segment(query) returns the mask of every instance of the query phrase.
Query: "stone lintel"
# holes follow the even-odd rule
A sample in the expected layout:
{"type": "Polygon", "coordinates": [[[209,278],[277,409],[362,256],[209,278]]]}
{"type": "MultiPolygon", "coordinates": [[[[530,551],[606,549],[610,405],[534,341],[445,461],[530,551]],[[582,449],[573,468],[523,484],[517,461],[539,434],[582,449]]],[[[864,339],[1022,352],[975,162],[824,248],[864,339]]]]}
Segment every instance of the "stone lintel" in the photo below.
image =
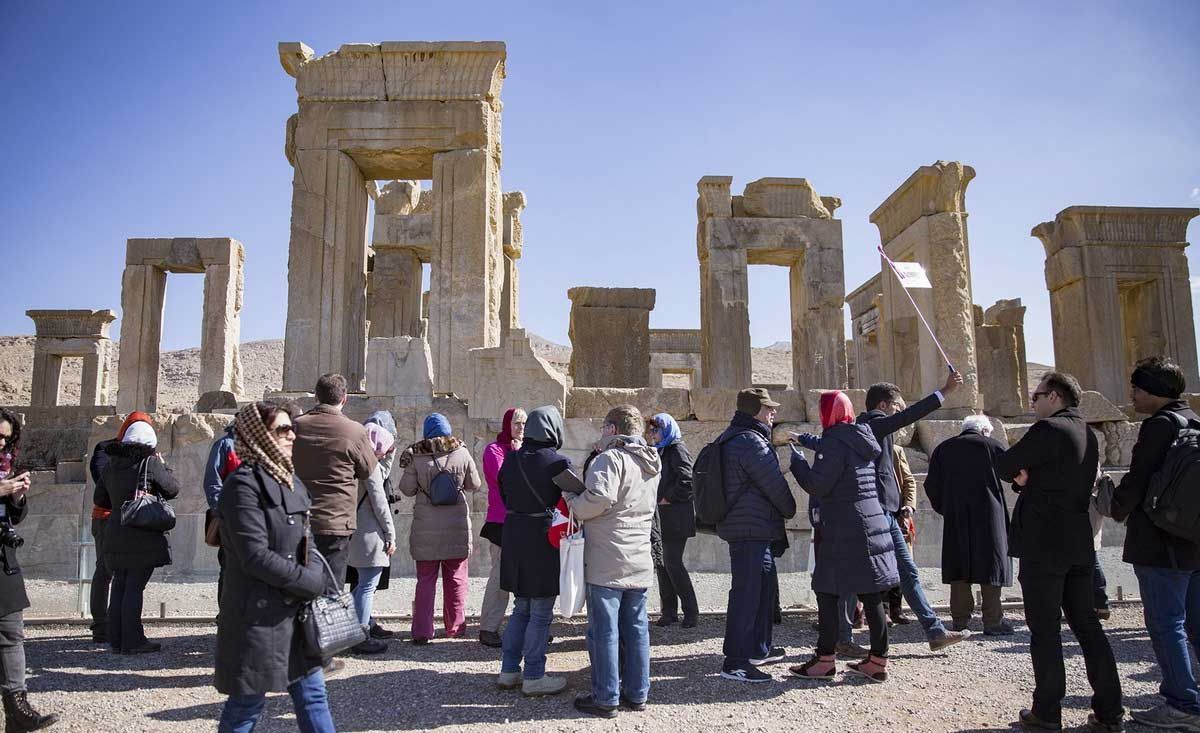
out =
{"type": "Polygon", "coordinates": [[[372,248],[377,251],[387,249],[411,249],[423,263],[431,262],[433,242],[433,214],[390,215],[378,213],[375,217],[372,238],[372,248]]]}
{"type": "Polygon", "coordinates": [[[882,242],[886,244],[901,233],[920,217],[940,213],[965,213],[965,189],[975,175],[974,168],[956,161],[938,161],[933,164],[920,167],[870,215],[869,220],[879,228],[882,242]]]}
{"type": "Polygon", "coordinates": [[[279,43],[280,60],[286,72],[295,78],[299,100],[334,102],[384,100],[483,100],[496,107],[505,73],[506,48],[504,42],[396,42],[344,44],[336,51],[314,58],[312,50],[301,42],[279,43]]]}
{"type": "Polygon", "coordinates": [[[240,264],[244,256],[244,247],[238,240],[230,238],[132,238],[127,241],[126,265],[145,265],[176,273],[203,273],[206,267],[214,265],[240,264]]]}
{"type": "Polygon", "coordinates": [[[1031,229],[1031,235],[1040,239],[1048,257],[1065,247],[1102,246],[1159,246],[1181,248],[1186,247],[1187,226],[1190,220],[1200,214],[1200,209],[1193,208],[1100,206],[1071,206],[1060,211],[1052,222],[1044,222],[1031,229]]]}
{"type": "Polygon", "coordinates": [[[650,310],[654,308],[656,296],[656,289],[642,288],[611,288],[581,286],[570,288],[567,294],[572,303],[572,308],[587,307],[631,308],[650,310]]]}
{"type": "Polygon", "coordinates": [[[813,248],[830,248],[841,249],[841,220],[802,217],[794,218],[770,218],[736,217],[725,219],[713,219],[705,223],[707,230],[707,247],[702,248],[702,254],[708,249],[735,249],[746,250],[749,264],[773,264],[788,266],[795,263],[804,253],[813,248]]]}
{"type": "Polygon", "coordinates": [[[700,220],[712,217],[727,218],[732,215],[731,176],[722,176],[708,175],[703,177],[696,183],[699,196],[697,202],[697,213],[700,220]]]}
{"type": "Polygon", "coordinates": [[[701,354],[701,329],[650,329],[650,352],[657,353],[701,354]]]}
{"type": "Polygon", "coordinates": [[[35,334],[41,338],[55,338],[59,339],[78,338],[105,339],[109,337],[109,326],[116,318],[116,312],[110,309],[97,310],[27,310],[25,314],[35,322],[35,334]]]}

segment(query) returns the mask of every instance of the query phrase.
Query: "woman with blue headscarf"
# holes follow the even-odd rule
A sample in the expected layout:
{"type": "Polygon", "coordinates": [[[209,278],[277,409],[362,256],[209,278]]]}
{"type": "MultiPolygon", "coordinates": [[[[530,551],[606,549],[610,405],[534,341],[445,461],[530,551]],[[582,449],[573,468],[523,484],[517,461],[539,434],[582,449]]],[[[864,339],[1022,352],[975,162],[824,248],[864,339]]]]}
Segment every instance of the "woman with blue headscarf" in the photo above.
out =
{"type": "Polygon", "coordinates": [[[657,626],[664,627],[679,621],[679,607],[682,606],[682,627],[693,628],[698,624],[698,606],[695,592],[683,559],[687,540],[696,535],[692,480],[692,457],[683,441],[678,424],[670,414],[661,413],[653,416],[647,424],[647,442],[658,450],[662,463],[662,471],[658,489],[658,505],[652,533],[652,548],[660,593],[662,610],[657,626]]]}

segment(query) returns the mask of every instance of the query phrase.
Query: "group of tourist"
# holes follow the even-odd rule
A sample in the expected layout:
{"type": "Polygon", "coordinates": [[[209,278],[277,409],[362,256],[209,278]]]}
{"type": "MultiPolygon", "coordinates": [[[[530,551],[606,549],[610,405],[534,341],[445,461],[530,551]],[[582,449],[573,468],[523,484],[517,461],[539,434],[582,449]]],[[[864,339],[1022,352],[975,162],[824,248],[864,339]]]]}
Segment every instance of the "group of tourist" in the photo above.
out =
{"type": "MultiPolygon", "coordinates": [[[[646,418],[632,405],[612,408],[583,467],[563,456],[563,418],[555,407],[507,410],[497,438],[484,449],[482,473],[444,415],[427,415],[420,440],[401,448],[392,415],[378,411],[361,424],[345,416],[346,381],[333,373],[317,381],[315,407],[302,415],[293,403],[256,402],[246,405],[212,447],[205,478],[207,539],[221,548],[215,686],[226,696],[219,731],[253,731],[270,691],[288,690],[304,731],[334,731],[324,680],[344,663],[311,653],[300,630],[299,612],[306,602],[351,582],[357,620],[367,634],[352,653],[380,654],[395,635],[372,619],[373,595],[386,584],[397,541],[392,505],[413,498],[408,550],[417,570],[410,636],[415,645],[435,639],[434,607],[439,574],[443,585],[442,633],[452,639],[466,633],[467,563],[475,547],[468,495],[488,485],[487,517],[479,532],[491,555],[478,641],[501,650],[497,686],[535,696],[561,693],[567,680],[546,670],[550,626],[561,587],[556,512],[582,525],[591,689],[574,700],[576,710],[605,718],[644,709],[650,693],[648,590],[657,578],[662,608],[657,626],[698,625],[697,597],[683,560],[687,540],[697,532],[694,494],[717,487],[726,508],[714,531],[728,545],[731,571],[721,677],[758,684],[774,679],[761,669],[788,656],[772,639],[778,596],[777,561],[788,550],[785,523],[798,509],[775,452],[776,403],[765,388],[741,390],[730,426],[694,462],[676,420],[666,413],[646,418]]],[[[907,407],[896,385],[874,384],[859,415],[845,392],[823,392],[818,405],[822,435],[792,434],[789,469],[808,498],[814,533],[818,635],[813,657],[789,668],[795,677],[819,682],[835,679],[838,658],[849,659],[845,672],[879,683],[888,680],[889,624],[908,622],[890,595],[897,588],[920,622],[933,651],[966,639],[974,610],[973,584],[981,588],[984,634],[1013,634],[1000,608],[1000,589],[1012,583],[1012,557],[1018,558],[1035,684],[1032,706],[1018,714],[1025,729],[1060,730],[1065,683],[1060,624],[1064,614],[1082,649],[1093,694],[1089,730],[1121,731],[1125,712],[1116,664],[1100,620],[1092,517],[1101,514],[1127,523],[1124,559],[1135,567],[1153,650],[1161,670],[1163,705],[1132,715],[1144,725],[1200,732],[1200,697],[1188,650],[1200,644],[1200,545],[1160,528],[1144,500],[1182,430],[1200,428],[1200,419],[1181,398],[1186,386],[1180,367],[1163,358],[1140,361],[1131,377],[1131,403],[1144,416],[1129,472],[1116,486],[1100,472],[1097,440],[1080,411],[1081,387],[1068,373],[1048,372],[1031,395],[1038,421],[1010,448],[992,438],[989,419],[974,414],[931,454],[924,488],[934,511],[944,516],[942,579],[951,589],[951,628],[946,628],[925,597],[909,547],[916,510],[915,484],[894,435],[942,406],[964,379],[953,370],[942,389],[907,407]],[[852,643],[856,615],[870,628],[869,649],[852,643]],[[1004,481],[1019,494],[1010,518],[1004,481]]],[[[158,652],[141,626],[142,595],[155,568],[171,563],[166,533],[127,525],[122,509],[139,496],[173,499],[181,488],[159,453],[151,416],[135,412],[92,455],[97,562],[93,596],[93,638],[123,655],[158,652]]],[[[25,692],[22,611],[28,604],[17,562],[14,526],[26,513],[29,475],[12,470],[20,436],[20,419],[0,409],[0,673],[7,730],[38,730],[58,720],[33,710],[25,692]]]]}

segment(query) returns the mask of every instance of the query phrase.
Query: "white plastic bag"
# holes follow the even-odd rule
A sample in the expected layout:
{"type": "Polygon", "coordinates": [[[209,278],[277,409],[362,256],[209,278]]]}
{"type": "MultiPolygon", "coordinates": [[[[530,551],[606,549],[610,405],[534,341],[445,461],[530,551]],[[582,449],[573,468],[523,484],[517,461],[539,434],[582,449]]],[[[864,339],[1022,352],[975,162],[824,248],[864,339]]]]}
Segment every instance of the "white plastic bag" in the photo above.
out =
{"type": "Polygon", "coordinates": [[[569,514],[567,533],[559,543],[560,561],[559,600],[559,611],[561,616],[568,619],[582,612],[585,604],[586,591],[584,569],[584,534],[581,526],[569,514]]]}

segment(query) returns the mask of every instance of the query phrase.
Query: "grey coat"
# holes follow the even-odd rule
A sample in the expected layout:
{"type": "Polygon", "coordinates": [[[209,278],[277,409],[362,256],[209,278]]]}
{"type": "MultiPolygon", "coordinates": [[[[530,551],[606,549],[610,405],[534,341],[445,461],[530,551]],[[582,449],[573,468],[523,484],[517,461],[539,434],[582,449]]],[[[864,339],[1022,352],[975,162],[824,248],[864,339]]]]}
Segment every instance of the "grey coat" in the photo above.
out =
{"type": "Polygon", "coordinates": [[[381,460],[369,478],[359,482],[356,532],[350,540],[348,564],[356,568],[390,567],[390,559],[385,549],[389,544],[394,546],[396,541],[394,525],[384,486],[392,463],[381,460]]]}
{"type": "Polygon", "coordinates": [[[883,591],[900,584],[892,537],[887,519],[877,494],[875,461],[880,455],[880,447],[868,425],[838,424],[825,430],[813,466],[809,465],[799,450],[793,449],[791,471],[802,489],[820,501],[820,522],[821,540],[816,547],[816,563],[812,579],[813,591],[841,595],[883,591]]]}

